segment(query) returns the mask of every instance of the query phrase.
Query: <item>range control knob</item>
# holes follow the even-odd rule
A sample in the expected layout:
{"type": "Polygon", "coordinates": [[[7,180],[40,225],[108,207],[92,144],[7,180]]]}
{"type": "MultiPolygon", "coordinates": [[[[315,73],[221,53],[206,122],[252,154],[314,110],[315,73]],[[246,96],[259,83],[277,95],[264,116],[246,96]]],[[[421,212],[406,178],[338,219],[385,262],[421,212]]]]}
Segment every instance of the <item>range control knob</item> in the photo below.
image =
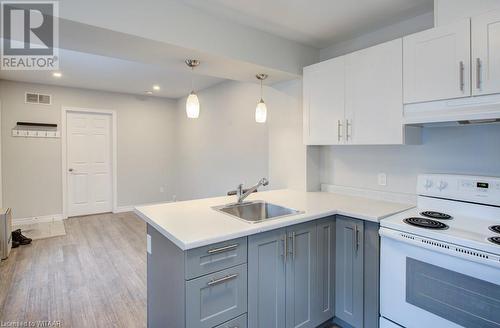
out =
{"type": "Polygon", "coordinates": [[[425,181],[424,187],[427,189],[430,189],[431,188],[433,184],[432,180],[428,179],[425,181]]]}
{"type": "Polygon", "coordinates": [[[447,186],[448,185],[447,182],[443,181],[440,181],[439,186],[438,184],[438,189],[441,191],[445,189],[447,186]]]}

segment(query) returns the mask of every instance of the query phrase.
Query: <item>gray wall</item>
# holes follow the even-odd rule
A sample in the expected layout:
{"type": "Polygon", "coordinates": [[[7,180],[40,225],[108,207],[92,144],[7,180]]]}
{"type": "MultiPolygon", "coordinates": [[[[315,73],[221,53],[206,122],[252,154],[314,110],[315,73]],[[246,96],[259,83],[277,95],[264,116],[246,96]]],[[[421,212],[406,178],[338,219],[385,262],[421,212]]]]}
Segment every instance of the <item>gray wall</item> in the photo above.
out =
{"type": "Polygon", "coordinates": [[[355,38],[334,44],[326,48],[320,50],[320,60],[325,60],[343,55],[375,45],[402,37],[411,34],[434,27],[434,13],[430,12],[415,17],[374,31],[373,32],[361,35],[355,38]]]}
{"type": "Polygon", "coordinates": [[[204,90],[198,93],[201,105],[200,117],[196,120],[187,119],[185,112],[185,98],[179,100],[176,125],[177,147],[177,198],[181,200],[224,195],[227,191],[235,188],[240,182],[248,186],[254,184],[262,177],[269,177],[271,189],[287,187],[301,189],[305,184],[305,147],[302,143],[301,81],[291,81],[277,86],[264,88],[264,98],[268,107],[268,122],[264,124],[256,123],[254,117],[256,105],[260,97],[260,88],[258,84],[229,81],[204,90]]]}
{"type": "Polygon", "coordinates": [[[450,173],[500,176],[500,124],[486,125],[451,127],[442,127],[424,128],[423,133],[423,144],[414,146],[329,146],[321,147],[320,178],[322,183],[367,189],[415,194],[416,178],[418,173],[450,173]],[[387,186],[378,186],[377,181],[377,173],[387,173],[387,186]]]}
{"type": "Polygon", "coordinates": [[[34,121],[60,124],[62,106],[117,110],[117,166],[118,206],[124,206],[168,200],[172,198],[174,186],[174,175],[173,166],[175,102],[169,100],[70,88],[4,81],[0,81],[0,98],[2,102],[1,126],[2,142],[3,205],[14,208],[14,217],[19,218],[58,214],[62,214],[61,159],[61,139],[15,138],[11,136],[11,131],[17,121],[34,121]],[[49,106],[24,104],[24,94],[27,91],[41,92],[53,95],[53,104],[49,106]],[[165,192],[160,192],[161,185],[165,188],[165,192]]]}

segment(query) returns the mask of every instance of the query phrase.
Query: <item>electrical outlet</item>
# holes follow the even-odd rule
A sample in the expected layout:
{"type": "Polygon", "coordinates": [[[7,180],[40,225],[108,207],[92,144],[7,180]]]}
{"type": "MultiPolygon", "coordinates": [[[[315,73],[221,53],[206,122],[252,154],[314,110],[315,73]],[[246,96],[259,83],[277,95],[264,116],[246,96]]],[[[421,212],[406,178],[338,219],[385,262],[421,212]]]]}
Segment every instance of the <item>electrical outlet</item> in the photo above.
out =
{"type": "Polygon", "coordinates": [[[165,190],[164,186],[160,186],[160,193],[164,193],[165,190]]]}
{"type": "Polygon", "coordinates": [[[176,202],[176,195],[172,195],[172,202],[176,202]]]}
{"type": "Polygon", "coordinates": [[[387,177],[385,173],[379,173],[378,176],[378,185],[382,186],[386,186],[387,184],[387,177]]]}

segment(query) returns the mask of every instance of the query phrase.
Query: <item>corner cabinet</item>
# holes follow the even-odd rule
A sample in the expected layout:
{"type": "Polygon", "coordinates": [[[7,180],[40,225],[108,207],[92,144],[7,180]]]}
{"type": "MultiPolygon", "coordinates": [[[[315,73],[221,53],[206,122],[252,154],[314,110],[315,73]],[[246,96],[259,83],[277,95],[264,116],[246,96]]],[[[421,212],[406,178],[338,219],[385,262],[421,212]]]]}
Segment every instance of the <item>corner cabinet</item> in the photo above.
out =
{"type": "Polygon", "coordinates": [[[336,224],[335,253],[335,322],[342,326],[347,325],[357,328],[378,328],[379,318],[379,254],[380,246],[378,232],[380,224],[337,215],[336,224]]]}
{"type": "Polygon", "coordinates": [[[329,60],[304,68],[303,87],[304,129],[304,144],[309,145],[371,145],[419,143],[419,134],[406,134],[403,124],[403,84],[402,77],[403,71],[402,38],[372,47],[343,56],[329,60]]]}

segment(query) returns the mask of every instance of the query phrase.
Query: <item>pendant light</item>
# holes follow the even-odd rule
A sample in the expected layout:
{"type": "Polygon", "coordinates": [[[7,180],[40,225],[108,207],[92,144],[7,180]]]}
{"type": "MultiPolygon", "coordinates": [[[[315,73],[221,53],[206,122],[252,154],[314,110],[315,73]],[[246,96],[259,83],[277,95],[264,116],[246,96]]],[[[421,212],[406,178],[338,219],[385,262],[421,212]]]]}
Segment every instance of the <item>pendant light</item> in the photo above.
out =
{"type": "MultiPolygon", "coordinates": [[[[198,97],[194,91],[194,89],[193,76],[191,78],[191,92],[187,98],[186,103],[186,113],[188,118],[197,118],[199,117],[200,109],[200,105],[198,97]]],[[[192,59],[188,59],[184,62],[186,63],[188,67],[190,67],[193,72],[195,68],[200,64],[199,60],[192,59]]],[[[194,75],[193,73],[191,74],[194,75]]]]}
{"type": "Polygon", "coordinates": [[[255,113],[255,121],[258,123],[265,123],[267,119],[267,108],[265,103],[263,99],[263,80],[267,79],[268,75],[266,74],[257,74],[256,77],[260,81],[261,91],[261,98],[257,105],[255,113]]]}

